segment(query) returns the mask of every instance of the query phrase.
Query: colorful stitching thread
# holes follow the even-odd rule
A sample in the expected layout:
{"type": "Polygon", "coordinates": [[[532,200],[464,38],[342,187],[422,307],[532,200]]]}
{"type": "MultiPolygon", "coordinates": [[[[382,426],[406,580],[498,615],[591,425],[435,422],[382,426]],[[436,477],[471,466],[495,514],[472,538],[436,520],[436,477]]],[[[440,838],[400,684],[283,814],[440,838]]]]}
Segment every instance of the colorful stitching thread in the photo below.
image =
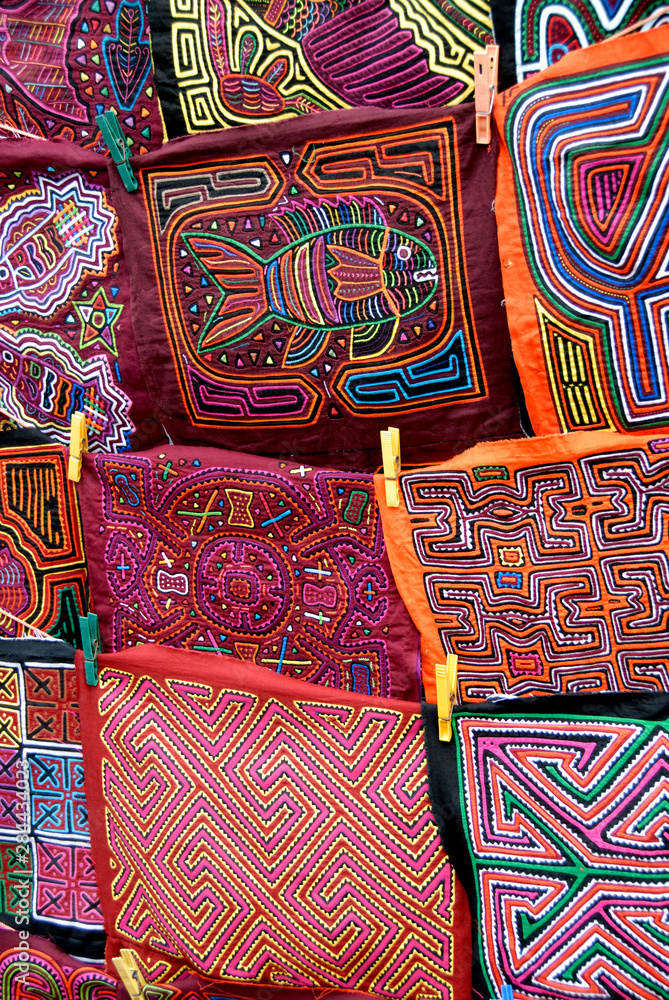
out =
{"type": "Polygon", "coordinates": [[[414,672],[419,640],[394,586],[386,556],[371,476],[321,471],[280,461],[267,461],[252,471],[243,456],[202,450],[172,449],[146,456],[98,457],[87,462],[80,486],[89,558],[102,572],[91,580],[104,642],[116,651],[145,641],[229,654],[304,680],[368,694],[418,697],[414,672]]]}
{"type": "Polygon", "coordinates": [[[455,888],[429,807],[421,720],[409,704],[326,692],[236,661],[183,650],[162,651],[146,645],[125,653],[99,656],[99,686],[86,688],[81,660],[80,701],[94,850],[106,915],[115,930],[113,947],[135,945],[187,961],[195,970],[236,982],[355,988],[381,997],[449,997],[454,978],[463,984],[462,1000],[469,997],[468,970],[458,966],[455,939],[468,934],[467,921],[454,922],[455,888]]]}
{"type": "Polygon", "coordinates": [[[500,215],[500,250],[511,333],[522,379],[528,387],[528,408],[535,433],[543,434],[583,429],[660,430],[669,424],[669,354],[663,333],[669,302],[669,284],[663,263],[669,250],[669,203],[666,194],[668,152],[666,138],[669,121],[668,26],[569,55],[534,81],[501,95],[496,105],[497,122],[506,145],[501,149],[498,199],[517,208],[500,215]]]}
{"type": "Polygon", "coordinates": [[[460,696],[467,701],[499,694],[530,695],[588,690],[663,689],[669,688],[669,646],[667,619],[669,604],[669,502],[666,491],[669,457],[668,440],[598,433],[478,446],[447,464],[401,476],[403,507],[392,509],[385,507],[383,478],[377,476],[377,489],[387,546],[401,594],[422,634],[423,677],[428,701],[435,702],[434,665],[448,653],[457,653],[460,696]]]}
{"type": "Polygon", "coordinates": [[[76,954],[102,958],[105,938],[90,847],[74,669],[74,650],[65,644],[1,640],[0,653],[0,918],[20,929],[50,937],[63,947],[76,949],[76,954]]]}
{"type": "Polygon", "coordinates": [[[474,871],[481,931],[479,957],[492,992],[509,983],[517,1000],[573,1000],[577,997],[634,997],[643,1000],[661,1000],[669,989],[669,950],[664,930],[669,899],[669,853],[665,834],[669,739],[667,723],[584,717],[522,717],[514,705],[514,719],[457,716],[455,724],[463,800],[463,819],[474,871]]]}

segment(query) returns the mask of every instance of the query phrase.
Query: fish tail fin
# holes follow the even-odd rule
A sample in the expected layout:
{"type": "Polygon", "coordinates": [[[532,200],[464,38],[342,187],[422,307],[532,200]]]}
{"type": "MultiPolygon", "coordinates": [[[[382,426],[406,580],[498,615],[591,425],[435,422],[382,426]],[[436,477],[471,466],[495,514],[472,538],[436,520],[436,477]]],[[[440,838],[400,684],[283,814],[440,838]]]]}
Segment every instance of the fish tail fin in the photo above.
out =
{"type": "Polygon", "coordinates": [[[212,278],[224,295],[205,325],[198,346],[198,351],[202,353],[239,342],[269,314],[265,284],[265,262],[253,252],[232,241],[198,234],[188,234],[183,237],[191,252],[206,275],[212,278]]]}

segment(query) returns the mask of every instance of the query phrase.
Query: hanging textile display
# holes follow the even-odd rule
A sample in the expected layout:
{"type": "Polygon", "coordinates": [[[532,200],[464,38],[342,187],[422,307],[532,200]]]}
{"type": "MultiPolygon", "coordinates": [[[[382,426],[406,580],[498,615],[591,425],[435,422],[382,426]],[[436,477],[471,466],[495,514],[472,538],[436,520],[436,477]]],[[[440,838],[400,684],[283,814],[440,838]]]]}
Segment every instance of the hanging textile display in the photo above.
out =
{"type": "Polygon", "coordinates": [[[422,636],[421,655],[427,701],[436,702],[434,668],[448,653],[457,654],[460,699],[474,701],[500,694],[531,695],[589,690],[669,689],[669,637],[666,612],[669,575],[669,498],[665,489],[669,465],[669,439],[584,432],[478,446],[450,462],[400,476],[400,507],[387,507],[383,477],[377,477],[377,492],[389,555],[399,590],[422,636]]]}
{"type": "Polygon", "coordinates": [[[562,0],[558,6],[550,0],[491,0],[491,11],[496,42],[500,47],[500,90],[522,82],[542,70],[557,63],[567,54],[601,41],[618,32],[649,18],[639,30],[648,31],[668,21],[665,0],[615,0],[611,3],[603,3],[598,0],[562,0]]]}
{"type": "Polygon", "coordinates": [[[633,997],[637,1000],[661,1000],[669,994],[669,942],[664,931],[669,903],[669,847],[666,836],[667,765],[669,694],[574,696],[511,701],[484,709],[456,708],[453,717],[453,743],[439,741],[436,706],[425,706],[425,731],[431,797],[442,840],[468,892],[474,918],[474,997],[500,996],[502,986],[512,989],[514,1000],[565,1000],[633,997]]]}
{"type": "Polygon", "coordinates": [[[133,456],[86,456],[79,491],[89,565],[97,567],[89,580],[105,649],[118,651],[136,643],[153,642],[238,656],[274,671],[320,684],[366,694],[419,699],[418,634],[396,590],[385,549],[372,475],[320,470],[279,460],[261,459],[207,448],[189,449],[171,447],[133,456]]]}
{"type": "MultiPolygon", "coordinates": [[[[127,994],[122,997],[118,992],[117,980],[106,974],[100,966],[89,965],[62,951],[47,939],[31,935],[26,937],[20,936],[18,931],[13,931],[0,927],[0,995],[9,1000],[23,1000],[33,996],[54,1000],[127,1000],[127,994]]],[[[149,1000],[161,1000],[157,995],[149,1000]]]]}
{"type": "Polygon", "coordinates": [[[189,133],[362,105],[396,108],[442,106],[471,98],[473,90],[473,52],[492,40],[489,1],[449,3],[435,0],[343,0],[306,4],[299,0],[205,0],[174,5],[165,0],[153,0],[149,5],[153,49],[157,59],[156,78],[169,138],[189,133]]]}
{"type": "Polygon", "coordinates": [[[65,950],[84,958],[101,960],[105,943],[99,897],[91,855],[74,668],[74,648],[62,642],[4,639],[0,641],[0,716],[3,722],[0,737],[0,920],[7,926],[48,937],[65,950]]]}
{"type": "Polygon", "coordinates": [[[325,690],[225,657],[146,645],[121,653],[98,656],[98,686],[86,684],[83,657],[77,659],[82,731],[93,848],[111,957],[125,946],[169,967],[179,960],[188,969],[243,985],[354,989],[379,997],[415,1000],[428,994],[442,1000],[471,1000],[469,928],[463,890],[454,879],[429,808],[421,716],[415,704],[325,690]]]}
{"type": "MultiPolygon", "coordinates": [[[[87,576],[77,499],[73,483],[67,479],[67,453],[61,445],[43,443],[26,446],[26,431],[18,430],[0,434],[0,629],[11,636],[24,634],[24,623],[78,647],[81,638],[78,616],[85,613],[87,604],[87,576]]],[[[33,432],[37,440],[43,436],[33,432]]]]}
{"type": "Polygon", "coordinates": [[[117,218],[109,199],[109,181],[106,159],[65,143],[12,140],[3,143],[0,177],[0,410],[22,425],[34,426],[66,444],[69,440],[71,415],[78,410],[85,413],[91,450],[121,451],[133,446],[153,444],[165,436],[154,416],[137,357],[129,304],[129,283],[117,218]]]}
{"type": "Polygon", "coordinates": [[[669,426],[669,355],[665,333],[669,285],[665,264],[669,247],[668,155],[669,83],[665,69],[669,52],[669,26],[607,42],[565,56],[558,64],[497,97],[494,110],[501,137],[497,202],[507,207],[499,216],[499,239],[507,309],[515,355],[535,434],[580,430],[615,429],[650,433],[669,426]]]}
{"type": "Polygon", "coordinates": [[[12,134],[27,134],[38,138],[67,140],[99,153],[107,152],[94,118],[105,110],[114,110],[123,124],[132,152],[143,153],[160,146],[163,139],[163,128],[155,91],[147,21],[142,2],[135,0],[20,0],[3,4],[0,16],[0,40],[2,55],[0,65],[0,139],[12,134]]]}
{"type": "Polygon", "coordinates": [[[466,105],[445,112],[360,110],[189,138],[146,156],[135,168],[141,190],[129,194],[114,173],[114,199],[124,231],[133,287],[133,309],[143,320],[137,332],[142,366],[163,424],[174,443],[209,443],[262,454],[290,454],[315,463],[370,470],[378,463],[378,432],[391,418],[402,430],[405,455],[447,457],[478,437],[517,435],[519,428],[496,247],[494,153],[474,143],[474,106],[466,105]]]}

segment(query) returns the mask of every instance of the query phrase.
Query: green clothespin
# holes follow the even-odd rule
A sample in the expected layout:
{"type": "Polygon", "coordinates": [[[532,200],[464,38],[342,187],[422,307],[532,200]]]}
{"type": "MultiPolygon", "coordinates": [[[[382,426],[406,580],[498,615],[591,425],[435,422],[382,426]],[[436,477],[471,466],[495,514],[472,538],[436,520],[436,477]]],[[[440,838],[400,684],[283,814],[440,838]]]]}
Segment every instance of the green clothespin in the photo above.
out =
{"type": "Polygon", "coordinates": [[[85,673],[87,683],[92,686],[96,686],[98,682],[97,655],[101,650],[101,640],[97,614],[90,613],[85,617],[79,615],[79,621],[82,639],[85,662],[85,673]]]}
{"type": "Polygon", "coordinates": [[[109,148],[113,159],[117,166],[121,178],[126,188],[130,193],[138,188],[138,182],[133,173],[130,163],[129,151],[124,134],[121,129],[116,115],[112,110],[107,110],[95,118],[103,137],[109,148]]]}

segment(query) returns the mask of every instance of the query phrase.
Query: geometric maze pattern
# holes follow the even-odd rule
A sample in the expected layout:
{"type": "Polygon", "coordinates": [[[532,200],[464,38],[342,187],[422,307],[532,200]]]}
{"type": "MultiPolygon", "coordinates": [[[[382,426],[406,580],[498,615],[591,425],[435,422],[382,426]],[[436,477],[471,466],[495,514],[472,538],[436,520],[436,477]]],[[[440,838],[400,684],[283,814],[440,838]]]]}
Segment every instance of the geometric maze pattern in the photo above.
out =
{"type": "Polygon", "coordinates": [[[456,960],[453,936],[455,888],[430,810],[421,720],[409,704],[327,692],[227,658],[181,650],[160,651],[147,646],[101,657],[99,685],[86,687],[80,676],[80,700],[94,851],[106,914],[118,943],[181,962],[193,970],[238,983],[357,989],[381,997],[450,997],[456,960]]]}
{"type": "Polygon", "coordinates": [[[563,437],[474,448],[446,465],[401,476],[404,506],[390,511],[379,496],[387,545],[400,590],[423,636],[422,662],[428,700],[434,697],[434,665],[447,653],[458,654],[460,697],[475,701],[493,694],[530,695],[588,690],[669,689],[669,499],[666,488],[669,465],[669,440],[620,435],[574,433],[563,437]]]}
{"type": "Polygon", "coordinates": [[[546,714],[527,718],[516,708],[510,719],[459,715],[455,726],[465,807],[464,827],[473,865],[481,926],[480,961],[491,987],[511,983],[516,1000],[607,997],[658,1000],[669,996],[669,938],[666,918],[669,907],[669,724],[546,714]]]}
{"type": "MultiPolygon", "coordinates": [[[[85,612],[87,601],[86,568],[76,494],[66,475],[66,453],[62,445],[41,444],[28,448],[3,447],[0,451],[0,607],[31,625],[75,645],[80,641],[78,615],[85,612]]],[[[4,633],[15,634],[19,626],[6,617],[0,624],[4,633]]]]}
{"type": "Polygon", "coordinates": [[[415,670],[418,636],[396,591],[386,556],[371,476],[315,470],[295,462],[255,459],[250,467],[244,456],[201,449],[169,449],[144,456],[98,456],[87,465],[81,492],[89,558],[104,568],[97,584],[92,579],[103,637],[108,649],[119,650],[144,641],[232,655],[302,680],[369,694],[416,698],[415,670]]]}
{"type": "Polygon", "coordinates": [[[4,640],[0,645],[0,917],[5,922],[49,937],[69,948],[75,941],[77,953],[98,957],[104,942],[99,898],[91,854],[80,739],[72,648],[64,644],[26,641],[20,643],[4,640]],[[21,915],[29,913],[28,923],[21,915]]]}
{"type": "Polygon", "coordinates": [[[669,27],[661,27],[621,41],[608,42],[587,54],[574,52],[543,73],[540,82],[526,81],[498,111],[498,123],[506,145],[500,155],[500,190],[517,205],[501,219],[500,241],[510,326],[523,378],[526,372],[532,388],[527,404],[536,434],[582,429],[615,429],[651,432],[669,425],[669,342],[667,336],[669,309],[669,218],[667,129],[669,125],[669,27]]]}

